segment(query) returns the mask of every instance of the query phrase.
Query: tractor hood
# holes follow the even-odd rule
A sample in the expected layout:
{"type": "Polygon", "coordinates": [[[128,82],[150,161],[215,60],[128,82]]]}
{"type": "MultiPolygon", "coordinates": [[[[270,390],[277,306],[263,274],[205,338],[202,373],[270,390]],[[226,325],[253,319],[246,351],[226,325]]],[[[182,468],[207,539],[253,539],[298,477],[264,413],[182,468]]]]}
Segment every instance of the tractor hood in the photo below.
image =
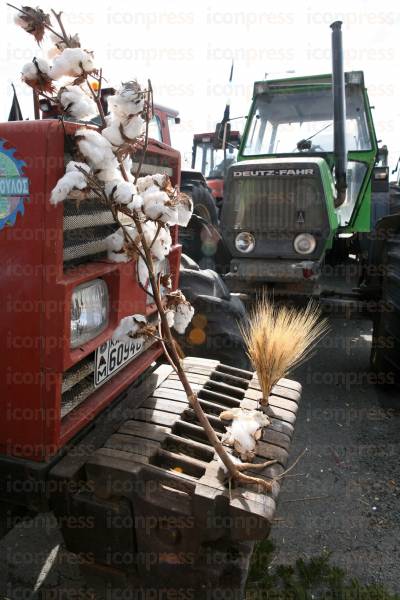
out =
{"type": "Polygon", "coordinates": [[[293,158],[254,160],[242,161],[231,166],[227,175],[226,189],[221,218],[221,229],[232,256],[254,258],[300,258],[294,247],[294,240],[301,233],[311,234],[316,240],[315,250],[306,257],[310,259],[318,258],[322,255],[337,226],[337,221],[332,201],[333,195],[333,181],[326,163],[322,158],[316,157],[293,158]],[[240,232],[250,232],[255,240],[255,247],[251,252],[245,255],[236,248],[235,240],[240,232]]]}

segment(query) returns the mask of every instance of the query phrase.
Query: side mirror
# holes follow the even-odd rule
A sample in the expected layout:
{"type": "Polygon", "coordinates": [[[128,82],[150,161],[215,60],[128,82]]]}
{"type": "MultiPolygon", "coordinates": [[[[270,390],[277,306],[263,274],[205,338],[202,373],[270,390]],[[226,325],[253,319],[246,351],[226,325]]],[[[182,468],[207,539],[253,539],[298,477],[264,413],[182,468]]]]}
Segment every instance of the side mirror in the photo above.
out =
{"type": "Polygon", "coordinates": [[[181,122],[181,120],[179,116],[176,116],[174,120],[175,124],[180,124],[181,122]]]}
{"type": "Polygon", "coordinates": [[[385,166],[375,166],[372,172],[371,187],[372,192],[389,192],[389,167],[385,166]]]}

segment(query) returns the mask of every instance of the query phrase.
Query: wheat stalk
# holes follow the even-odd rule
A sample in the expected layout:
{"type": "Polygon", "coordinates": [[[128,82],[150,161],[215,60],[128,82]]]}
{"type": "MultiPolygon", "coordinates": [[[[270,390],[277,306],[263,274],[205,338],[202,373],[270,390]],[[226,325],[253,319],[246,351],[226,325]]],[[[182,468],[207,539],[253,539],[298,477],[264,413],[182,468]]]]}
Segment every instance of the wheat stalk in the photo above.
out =
{"type": "Polygon", "coordinates": [[[290,371],[308,358],[315,345],[328,330],[328,324],[326,319],[320,320],[320,310],[317,304],[311,300],[304,309],[291,308],[284,306],[275,306],[271,300],[264,295],[256,304],[246,325],[241,327],[248,354],[253,366],[257,373],[263,396],[260,404],[267,405],[269,396],[274,385],[283,377],[287,376],[290,371]]]}

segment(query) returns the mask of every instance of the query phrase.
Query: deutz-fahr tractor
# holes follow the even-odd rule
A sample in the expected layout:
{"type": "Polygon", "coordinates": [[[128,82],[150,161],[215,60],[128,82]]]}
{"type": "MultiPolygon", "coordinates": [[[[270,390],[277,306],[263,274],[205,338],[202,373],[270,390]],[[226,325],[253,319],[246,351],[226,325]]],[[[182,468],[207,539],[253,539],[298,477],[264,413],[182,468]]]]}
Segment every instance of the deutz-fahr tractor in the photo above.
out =
{"type": "Polygon", "coordinates": [[[374,320],[374,338],[371,359],[375,368],[398,370],[400,362],[400,215],[389,186],[389,173],[386,147],[378,148],[370,103],[362,71],[343,72],[343,60],[341,22],[332,23],[332,74],[256,82],[250,111],[236,162],[228,171],[220,223],[225,262],[217,256],[218,265],[230,289],[251,294],[262,288],[272,290],[275,296],[315,296],[329,309],[346,308],[354,313],[372,316],[374,320]],[[356,289],[335,289],[334,277],[325,277],[327,273],[341,273],[339,267],[351,255],[360,272],[360,278],[355,283],[356,289]]]}

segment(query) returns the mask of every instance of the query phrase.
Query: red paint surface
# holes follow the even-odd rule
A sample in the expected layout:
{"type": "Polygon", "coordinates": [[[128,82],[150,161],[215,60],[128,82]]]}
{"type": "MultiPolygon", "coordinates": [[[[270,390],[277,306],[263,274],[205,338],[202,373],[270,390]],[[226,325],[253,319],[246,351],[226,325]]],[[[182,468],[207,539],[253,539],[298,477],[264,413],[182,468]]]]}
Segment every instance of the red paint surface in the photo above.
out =
{"type": "MultiPolygon", "coordinates": [[[[64,172],[64,131],[61,123],[55,120],[8,122],[0,126],[0,137],[6,140],[9,147],[16,148],[16,157],[26,162],[25,176],[30,179],[30,198],[25,203],[25,215],[18,215],[15,225],[0,230],[0,296],[1,300],[0,373],[0,453],[44,462],[58,451],[61,447],[142,373],[161,353],[156,346],[127,365],[60,423],[61,384],[63,372],[84,358],[109,338],[121,318],[130,314],[154,312],[154,306],[146,307],[145,293],[136,282],[135,262],[116,264],[105,261],[92,262],[63,273],[63,207],[49,205],[50,191],[64,172]],[[70,351],[70,301],[73,289],[80,283],[102,277],[108,285],[111,310],[108,328],[98,337],[77,349],[70,351]]],[[[147,158],[173,168],[173,182],[179,185],[180,169],[180,155],[164,144],[150,143],[147,158]]],[[[175,230],[174,237],[175,244],[169,257],[175,286],[179,275],[180,250],[175,230]]],[[[66,122],[67,133],[72,133],[78,126],[66,122]]]]}

